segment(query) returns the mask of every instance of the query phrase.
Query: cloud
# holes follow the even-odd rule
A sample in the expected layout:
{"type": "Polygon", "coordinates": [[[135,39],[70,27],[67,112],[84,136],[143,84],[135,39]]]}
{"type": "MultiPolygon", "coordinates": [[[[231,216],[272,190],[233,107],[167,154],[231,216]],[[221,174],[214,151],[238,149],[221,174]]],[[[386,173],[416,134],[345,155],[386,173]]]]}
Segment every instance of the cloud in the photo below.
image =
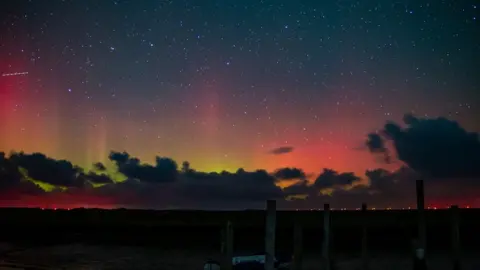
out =
{"type": "Polygon", "coordinates": [[[247,207],[254,208],[263,207],[265,199],[277,199],[282,200],[284,196],[282,189],[276,185],[277,179],[265,170],[247,171],[240,169],[234,173],[226,172],[216,173],[200,172],[191,168],[188,162],[183,162],[181,170],[178,170],[176,162],[168,158],[156,157],[155,165],[145,164],[138,159],[125,152],[118,152],[112,151],[109,158],[116,166],[119,173],[124,174],[128,180],[116,183],[108,174],[105,165],[96,162],[92,171],[86,172],[67,161],[54,159],[38,153],[29,154],[15,153],[8,157],[1,153],[0,158],[0,194],[9,194],[8,198],[3,195],[0,201],[21,199],[26,202],[25,195],[33,194],[28,188],[35,190],[42,199],[37,202],[48,200],[51,204],[58,205],[62,202],[68,204],[91,204],[87,201],[80,202],[73,199],[74,198],[131,207],[149,208],[154,207],[162,208],[170,206],[185,208],[230,208],[247,207]],[[64,188],[45,191],[39,187],[44,183],[64,188]],[[21,173],[21,168],[25,168],[25,174],[21,173]],[[96,184],[103,184],[99,187],[95,187],[96,184]]]}
{"type": "Polygon", "coordinates": [[[301,169],[297,168],[293,168],[287,167],[285,168],[281,168],[276,170],[273,174],[277,179],[282,180],[302,179],[306,177],[306,176],[305,172],[301,169]]]}
{"type": "Polygon", "coordinates": [[[6,194],[18,193],[30,195],[38,195],[47,192],[40,186],[45,185],[49,185],[49,191],[56,190],[80,188],[85,188],[94,184],[100,184],[113,183],[113,180],[106,174],[97,174],[93,172],[86,173],[79,167],[65,160],[57,160],[40,153],[26,154],[22,152],[18,153],[13,153],[8,157],[2,152],[0,152],[0,193],[3,197],[6,194]]]}
{"type": "Polygon", "coordinates": [[[314,182],[312,183],[305,179],[297,182],[283,189],[286,195],[286,196],[290,196],[305,195],[311,198],[319,196],[322,190],[331,189],[335,190],[350,187],[354,184],[361,180],[361,178],[350,172],[344,173],[338,173],[337,171],[330,169],[324,169],[322,173],[318,176],[314,182]]]}
{"type": "Polygon", "coordinates": [[[217,206],[221,206],[221,203],[245,203],[246,205],[256,203],[263,205],[266,199],[283,199],[284,194],[281,189],[275,185],[276,178],[264,170],[259,170],[250,172],[240,169],[233,173],[228,172],[214,173],[208,173],[191,171],[187,174],[184,174],[178,184],[178,189],[182,195],[188,200],[203,201],[209,201],[217,203],[217,206]]]}
{"type": "Polygon", "coordinates": [[[368,177],[368,183],[361,183],[357,182],[357,176],[347,173],[340,177],[340,173],[327,169],[316,179],[320,178],[319,182],[327,182],[330,184],[309,184],[308,181],[300,181],[283,190],[290,196],[296,196],[304,194],[308,194],[305,199],[299,199],[291,200],[284,206],[288,208],[317,208],[325,203],[330,203],[333,208],[347,207],[351,209],[360,207],[362,203],[367,203],[368,207],[385,208],[394,206],[399,207],[413,207],[415,203],[415,177],[411,175],[412,171],[407,168],[401,168],[398,170],[391,172],[381,169],[376,169],[371,171],[367,171],[368,177]],[[319,192],[320,188],[336,186],[327,193],[319,192]],[[335,176],[338,179],[325,181],[327,179],[333,179],[335,176]],[[347,183],[356,183],[353,187],[347,183]]]}
{"type": "MultiPolygon", "coordinates": [[[[54,206],[74,207],[91,206],[102,207],[162,208],[227,209],[263,208],[266,199],[276,199],[280,208],[315,208],[327,202],[335,208],[344,207],[358,208],[364,202],[373,207],[406,207],[415,205],[415,179],[425,179],[427,204],[447,205],[452,204],[469,204],[474,206],[480,202],[477,198],[480,187],[480,150],[478,134],[467,132],[455,122],[444,118],[422,119],[406,114],[403,127],[393,122],[387,122],[382,129],[367,136],[365,146],[374,155],[385,155],[400,162],[403,166],[394,171],[378,168],[367,170],[363,176],[348,172],[340,172],[327,168],[314,175],[295,167],[280,168],[270,173],[264,170],[247,171],[239,168],[236,172],[204,172],[196,170],[187,160],[179,165],[170,158],[157,156],[152,164],[146,163],[126,152],[111,151],[109,158],[117,171],[107,170],[108,164],[94,163],[92,171],[86,171],[68,161],[49,157],[41,153],[13,153],[9,155],[0,152],[0,205],[5,206],[35,206],[48,207],[54,206]],[[110,175],[124,174],[126,181],[115,182],[110,175]]],[[[283,147],[270,151],[277,154],[292,152],[293,147],[283,147]]]]}
{"type": "Polygon", "coordinates": [[[415,181],[420,178],[418,174],[409,168],[407,167],[402,167],[392,172],[380,168],[371,170],[367,170],[365,174],[369,182],[368,188],[370,193],[378,194],[382,194],[386,197],[394,198],[398,196],[398,199],[408,194],[412,194],[411,197],[415,194],[415,181]]]}
{"type": "MultiPolygon", "coordinates": [[[[402,206],[414,206],[415,179],[419,179],[417,173],[407,166],[393,172],[382,169],[375,169],[365,172],[370,184],[359,185],[360,176],[350,173],[342,173],[329,169],[324,169],[312,183],[306,179],[305,172],[297,168],[281,168],[269,174],[266,170],[247,171],[240,169],[235,172],[203,172],[194,170],[188,162],[184,162],[181,169],[177,169],[172,174],[172,160],[163,158],[156,158],[155,165],[146,164],[124,152],[111,152],[111,158],[120,173],[124,173],[128,180],[121,182],[114,182],[106,171],[96,173],[102,166],[96,166],[93,171],[85,172],[73,165],[38,154],[13,153],[9,158],[0,152],[0,203],[9,205],[16,204],[31,206],[51,207],[52,205],[70,207],[94,206],[102,207],[165,208],[227,209],[263,208],[266,199],[276,199],[281,208],[310,208],[328,202],[337,207],[358,207],[363,201],[375,207],[402,206]],[[39,165],[30,165],[24,160],[35,160],[41,164],[50,163],[50,168],[65,180],[46,181],[42,170],[31,170],[39,165]],[[40,188],[41,183],[59,183],[58,188],[48,192],[40,188]],[[295,179],[299,180],[282,189],[276,185],[280,180],[295,179]],[[31,168],[23,173],[21,165],[31,168]],[[321,191],[328,190],[328,194],[321,191]],[[36,158],[25,158],[32,156],[36,158]]],[[[438,185],[427,181],[427,194],[435,202],[446,202],[461,199],[471,204],[477,193],[473,191],[458,189],[452,191],[447,184],[452,182],[442,182],[438,185]]]]}
{"type": "Polygon", "coordinates": [[[387,150],[383,147],[385,141],[391,141],[398,159],[404,163],[410,168],[420,173],[426,177],[435,178],[480,178],[480,141],[478,133],[468,132],[456,122],[442,117],[430,119],[426,118],[418,118],[412,115],[406,114],[403,119],[406,126],[403,128],[395,122],[387,122],[382,131],[382,136],[370,134],[367,143],[371,146],[370,151],[374,153],[386,153],[387,150]]]}
{"type": "Polygon", "coordinates": [[[15,186],[19,183],[22,178],[22,176],[20,172],[19,171],[17,166],[11,162],[9,158],[5,156],[5,153],[1,152],[0,153],[0,188],[1,190],[8,189],[15,186]]]}
{"type": "Polygon", "coordinates": [[[113,179],[108,175],[103,173],[101,174],[94,173],[92,172],[87,173],[89,174],[84,174],[82,173],[79,177],[79,178],[83,178],[84,181],[88,181],[94,184],[110,184],[114,183],[113,179]]]}
{"type": "Polygon", "coordinates": [[[391,161],[390,153],[389,152],[385,145],[385,143],[382,137],[377,133],[369,133],[367,137],[366,145],[370,152],[383,155],[383,159],[386,163],[390,163],[391,161]]]}
{"type": "Polygon", "coordinates": [[[312,192],[316,192],[312,185],[307,181],[309,180],[301,180],[287,187],[283,190],[287,197],[288,196],[305,195],[307,196],[316,195],[312,192]]]}
{"type": "Polygon", "coordinates": [[[324,169],[324,171],[318,176],[313,185],[315,187],[319,189],[334,188],[340,188],[345,186],[349,186],[361,180],[362,179],[354,174],[355,173],[349,172],[343,173],[339,173],[334,170],[330,169],[324,169]]]}
{"type": "Polygon", "coordinates": [[[78,176],[81,172],[81,169],[75,166],[67,160],[56,160],[48,157],[40,153],[27,154],[21,153],[13,153],[8,160],[17,168],[22,168],[28,172],[29,177],[41,182],[57,186],[72,187],[81,185],[82,183],[78,181],[78,176]]]}
{"type": "Polygon", "coordinates": [[[294,148],[290,146],[283,146],[285,147],[280,147],[272,149],[269,153],[275,155],[280,155],[289,153],[293,152],[294,148]]]}
{"type": "Polygon", "coordinates": [[[371,190],[375,191],[384,192],[388,192],[394,190],[395,190],[395,185],[397,181],[396,177],[395,179],[395,174],[388,171],[384,169],[379,168],[379,169],[368,170],[366,171],[366,175],[369,181],[370,187],[371,190]]]}
{"type": "Polygon", "coordinates": [[[127,177],[132,179],[136,179],[142,182],[159,183],[163,183],[175,181],[177,179],[178,171],[178,167],[177,163],[173,160],[169,158],[160,157],[156,156],[156,164],[153,166],[149,164],[142,164],[138,158],[132,157],[126,152],[111,152],[109,156],[110,160],[115,163],[117,167],[119,172],[123,174],[127,177]]]}
{"type": "Polygon", "coordinates": [[[107,170],[106,166],[102,163],[101,162],[97,162],[93,164],[93,167],[95,170],[103,172],[107,170]]]}

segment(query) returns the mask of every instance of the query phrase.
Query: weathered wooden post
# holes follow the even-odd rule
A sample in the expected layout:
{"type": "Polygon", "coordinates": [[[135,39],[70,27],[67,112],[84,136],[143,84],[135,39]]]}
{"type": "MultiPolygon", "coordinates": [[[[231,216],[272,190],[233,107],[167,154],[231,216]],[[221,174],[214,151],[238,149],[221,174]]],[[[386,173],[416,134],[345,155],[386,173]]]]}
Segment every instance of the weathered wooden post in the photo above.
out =
{"type": "Polygon", "coordinates": [[[299,218],[295,219],[294,228],[294,241],[293,266],[293,270],[300,270],[302,269],[303,249],[303,231],[302,225],[298,219],[299,218]]]}
{"type": "Polygon", "coordinates": [[[367,207],[366,203],[363,203],[361,208],[362,214],[362,269],[364,270],[368,270],[369,266],[368,250],[367,237],[367,221],[368,223],[367,216],[367,207]]]}
{"type": "Polygon", "coordinates": [[[427,269],[425,256],[426,242],[426,225],[424,205],[425,202],[424,197],[424,184],[423,180],[416,180],[416,194],[417,204],[418,226],[418,240],[414,244],[414,270],[423,270],[427,269]]]}
{"type": "Polygon", "coordinates": [[[459,220],[459,209],[457,205],[452,205],[450,209],[451,209],[452,227],[452,241],[453,269],[456,270],[460,270],[461,268],[460,255],[460,241],[459,220]]]}
{"type": "Polygon", "coordinates": [[[276,224],[276,200],[268,200],[267,203],[266,219],[265,244],[265,270],[274,270],[275,248],[276,224]]]}
{"type": "Polygon", "coordinates": [[[327,270],[331,270],[330,245],[330,205],[328,204],[324,204],[324,209],[323,213],[324,219],[324,226],[323,255],[324,267],[323,269],[327,270]]]}
{"type": "Polygon", "coordinates": [[[233,229],[232,222],[228,220],[225,229],[225,256],[224,261],[225,264],[224,269],[229,270],[233,269],[232,268],[233,248],[233,229]]]}
{"type": "Polygon", "coordinates": [[[232,270],[233,249],[233,229],[231,221],[227,221],[224,228],[222,228],[221,233],[222,231],[221,238],[222,242],[221,243],[221,249],[222,259],[221,261],[222,269],[232,270]]]}
{"type": "Polygon", "coordinates": [[[416,191],[417,203],[418,225],[418,238],[421,248],[425,249],[426,247],[426,230],[425,209],[424,188],[424,184],[423,180],[417,180],[416,183],[416,191]]]}

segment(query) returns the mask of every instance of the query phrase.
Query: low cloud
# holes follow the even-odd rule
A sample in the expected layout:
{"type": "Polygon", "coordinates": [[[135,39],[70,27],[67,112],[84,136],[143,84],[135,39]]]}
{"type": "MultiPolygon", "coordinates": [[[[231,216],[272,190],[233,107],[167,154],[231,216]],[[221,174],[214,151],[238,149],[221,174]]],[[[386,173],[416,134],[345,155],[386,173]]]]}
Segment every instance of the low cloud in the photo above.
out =
{"type": "Polygon", "coordinates": [[[294,148],[290,146],[283,146],[285,147],[280,147],[272,149],[269,153],[273,154],[274,155],[278,155],[287,154],[293,152],[294,148]]]}
{"type": "MultiPolygon", "coordinates": [[[[445,206],[449,204],[469,204],[475,207],[480,187],[480,146],[478,133],[466,132],[458,123],[444,118],[423,119],[408,115],[404,119],[404,127],[392,122],[387,122],[382,129],[367,136],[366,146],[373,155],[388,155],[389,160],[403,164],[398,170],[393,171],[377,168],[366,171],[364,175],[357,175],[351,172],[340,172],[326,168],[314,175],[307,175],[302,169],[293,167],[280,168],[271,172],[263,170],[247,171],[239,168],[236,172],[204,172],[196,170],[189,162],[182,162],[180,168],[172,158],[157,156],[153,164],[146,163],[126,152],[112,151],[109,156],[115,170],[111,173],[106,164],[94,163],[92,171],[87,171],[65,160],[58,160],[41,153],[13,153],[9,155],[0,152],[0,204],[4,206],[83,207],[184,208],[207,209],[230,209],[263,208],[266,199],[277,199],[280,208],[317,208],[327,201],[334,207],[358,207],[364,202],[373,207],[406,207],[415,205],[415,179],[425,179],[427,202],[445,206]],[[114,181],[110,175],[122,174],[126,180],[121,182],[114,181]],[[283,188],[278,186],[280,182],[290,184],[283,188]]],[[[293,147],[283,147],[271,151],[276,154],[290,153],[293,147]]]]}
{"type": "Polygon", "coordinates": [[[301,169],[292,167],[288,167],[286,168],[281,168],[276,170],[273,174],[277,179],[282,180],[304,179],[305,179],[306,175],[304,171],[301,169]]]}

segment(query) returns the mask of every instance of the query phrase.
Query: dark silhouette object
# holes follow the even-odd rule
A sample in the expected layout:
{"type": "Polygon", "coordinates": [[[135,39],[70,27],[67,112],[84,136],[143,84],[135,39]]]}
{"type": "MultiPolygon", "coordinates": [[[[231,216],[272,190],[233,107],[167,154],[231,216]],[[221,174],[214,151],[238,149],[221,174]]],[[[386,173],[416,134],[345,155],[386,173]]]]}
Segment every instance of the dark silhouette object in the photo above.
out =
{"type": "Polygon", "coordinates": [[[217,261],[210,259],[205,262],[204,267],[203,269],[206,270],[220,270],[221,268],[220,269],[220,265],[217,261]]]}
{"type": "MultiPolygon", "coordinates": [[[[233,258],[233,265],[232,270],[243,269],[247,269],[251,270],[260,269],[264,270],[266,267],[266,252],[258,252],[248,256],[238,256],[233,258]]],[[[278,270],[284,270],[291,269],[292,260],[292,256],[286,253],[280,253],[275,255],[273,259],[274,261],[273,265],[273,269],[278,270]]]]}
{"type": "Polygon", "coordinates": [[[224,256],[224,264],[222,269],[229,270],[233,269],[232,268],[233,248],[233,235],[234,235],[231,221],[227,221],[227,223],[223,231],[222,232],[222,253],[224,256]]]}
{"type": "Polygon", "coordinates": [[[459,219],[459,209],[457,205],[453,205],[450,207],[452,222],[452,237],[453,265],[453,269],[456,270],[461,270],[460,253],[461,253],[460,246],[460,240],[459,219]]]}
{"type": "Polygon", "coordinates": [[[425,257],[425,253],[423,247],[421,246],[421,242],[417,239],[416,238],[413,242],[413,270],[427,270],[427,267],[425,257]]]}
{"type": "Polygon", "coordinates": [[[413,245],[413,251],[414,257],[413,262],[414,270],[427,270],[425,255],[426,239],[426,226],[424,206],[424,184],[423,180],[416,180],[416,191],[417,203],[418,225],[418,239],[414,240],[413,245]]]}
{"type": "Polygon", "coordinates": [[[363,220],[362,225],[362,244],[361,248],[362,258],[362,269],[364,270],[368,270],[369,268],[368,248],[367,231],[367,204],[363,202],[362,207],[362,216],[363,220]]]}
{"type": "Polygon", "coordinates": [[[254,261],[248,261],[250,262],[245,262],[239,263],[233,266],[233,270],[264,270],[265,266],[263,263],[254,261]]]}
{"type": "Polygon", "coordinates": [[[330,205],[328,204],[324,204],[323,216],[324,218],[324,232],[323,253],[324,269],[328,270],[332,270],[331,266],[330,247],[331,236],[330,233],[330,227],[331,223],[330,216],[330,205]]]}
{"type": "Polygon", "coordinates": [[[416,180],[416,191],[418,222],[418,237],[419,245],[421,248],[425,250],[426,246],[426,226],[425,209],[424,188],[424,184],[423,180],[416,180]]]}
{"type": "Polygon", "coordinates": [[[268,200],[267,203],[265,229],[265,270],[274,270],[275,257],[275,253],[276,219],[276,200],[268,200]]]}
{"type": "Polygon", "coordinates": [[[302,268],[303,239],[303,230],[302,225],[299,220],[295,220],[294,227],[294,247],[293,266],[293,270],[301,270],[303,267],[302,268]]]}

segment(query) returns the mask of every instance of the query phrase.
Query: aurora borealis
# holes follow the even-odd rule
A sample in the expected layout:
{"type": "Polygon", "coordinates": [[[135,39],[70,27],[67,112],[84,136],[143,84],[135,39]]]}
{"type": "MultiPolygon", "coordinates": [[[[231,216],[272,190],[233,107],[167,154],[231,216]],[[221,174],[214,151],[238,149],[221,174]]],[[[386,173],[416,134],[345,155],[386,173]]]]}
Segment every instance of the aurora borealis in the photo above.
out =
{"type": "Polygon", "coordinates": [[[470,132],[480,132],[480,82],[479,8],[474,1],[312,1],[308,2],[286,1],[131,1],[40,1],[10,0],[1,3],[0,58],[0,103],[0,151],[38,152],[55,159],[65,159],[89,171],[96,162],[104,163],[113,178],[126,178],[109,157],[111,151],[127,152],[143,162],[154,163],[155,156],[167,157],[177,161],[179,167],[187,160],[196,171],[213,172],[263,169],[271,173],[280,168],[300,168],[311,181],[326,168],[340,172],[352,172],[367,184],[366,170],[381,168],[393,171],[404,165],[400,162],[384,163],[364,145],[368,134],[381,129],[387,121],[402,122],[403,115],[410,113],[421,118],[448,117],[470,132]]]}

